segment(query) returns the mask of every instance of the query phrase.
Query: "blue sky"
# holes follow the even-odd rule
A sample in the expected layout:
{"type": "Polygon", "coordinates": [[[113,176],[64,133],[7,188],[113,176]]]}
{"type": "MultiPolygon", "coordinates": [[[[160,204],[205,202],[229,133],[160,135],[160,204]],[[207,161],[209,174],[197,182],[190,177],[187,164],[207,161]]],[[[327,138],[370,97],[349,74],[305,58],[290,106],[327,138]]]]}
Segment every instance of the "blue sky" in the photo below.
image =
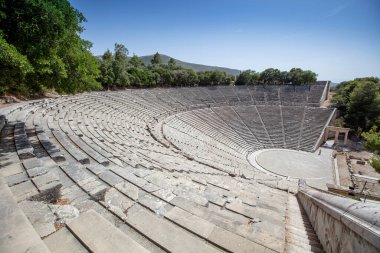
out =
{"type": "Polygon", "coordinates": [[[86,29],[82,37],[93,42],[92,52],[97,55],[102,54],[107,48],[112,50],[115,42],[125,44],[131,54],[144,55],[160,52],[184,61],[203,64],[241,69],[251,69],[259,71],[272,67],[287,70],[294,67],[313,70],[319,74],[318,79],[338,82],[364,76],[380,76],[380,0],[219,0],[209,0],[177,1],[173,0],[151,1],[144,0],[134,1],[70,0],[73,6],[82,12],[88,20],[84,25],[86,29]]]}

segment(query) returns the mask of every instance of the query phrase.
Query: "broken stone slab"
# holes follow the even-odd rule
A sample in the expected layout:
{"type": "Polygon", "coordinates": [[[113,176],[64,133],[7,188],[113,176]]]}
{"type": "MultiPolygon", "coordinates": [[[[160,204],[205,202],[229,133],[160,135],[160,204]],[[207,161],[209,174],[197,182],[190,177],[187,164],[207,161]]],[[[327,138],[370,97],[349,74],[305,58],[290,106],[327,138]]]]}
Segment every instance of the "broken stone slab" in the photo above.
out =
{"type": "Polygon", "coordinates": [[[55,222],[61,224],[66,224],[68,223],[79,216],[79,211],[75,206],[71,205],[49,205],[49,206],[51,210],[54,214],[57,217],[55,222]]]}
{"type": "Polygon", "coordinates": [[[137,201],[139,194],[139,188],[136,186],[126,181],[120,183],[115,185],[115,188],[119,190],[119,191],[123,193],[133,200],[137,201]]]}
{"type": "Polygon", "coordinates": [[[114,213],[119,217],[125,220],[127,211],[130,207],[134,205],[135,202],[126,197],[125,195],[119,192],[114,188],[111,188],[105,192],[104,200],[100,202],[106,207],[106,208],[110,210],[114,213]]]}
{"type": "Polygon", "coordinates": [[[58,253],[74,252],[77,253],[87,253],[88,251],[74,235],[65,227],[62,228],[56,232],[50,235],[43,240],[44,242],[50,250],[51,252],[58,253]]]}
{"type": "Polygon", "coordinates": [[[108,206],[114,206],[118,207],[124,211],[125,210],[132,206],[134,203],[134,201],[133,201],[128,198],[123,194],[118,191],[114,188],[110,188],[110,189],[106,191],[104,200],[103,202],[108,206]]]}
{"type": "Polygon", "coordinates": [[[174,198],[177,196],[172,192],[172,189],[161,189],[159,190],[152,193],[152,194],[157,197],[161,199],[163,199],[168,202],[169,202],[174,198]]]}
{"type": "Polygon", "coordinates": [[[38,201],[24,201],[19,203],[20,208],[21,208],[40,236],[43,237],[47,236],[52,233],[56,230],[54,225],[56,218],[53,213],[50,209],[48,205],[38,201]]]}
{"type": "Polygon", "coordinates": [[[103,201],[105,197],[105,194],[108,189],[108,187],[102,184],[95,188],[90,192],[89,193],[92,198],[97,201],[103,201]]]}

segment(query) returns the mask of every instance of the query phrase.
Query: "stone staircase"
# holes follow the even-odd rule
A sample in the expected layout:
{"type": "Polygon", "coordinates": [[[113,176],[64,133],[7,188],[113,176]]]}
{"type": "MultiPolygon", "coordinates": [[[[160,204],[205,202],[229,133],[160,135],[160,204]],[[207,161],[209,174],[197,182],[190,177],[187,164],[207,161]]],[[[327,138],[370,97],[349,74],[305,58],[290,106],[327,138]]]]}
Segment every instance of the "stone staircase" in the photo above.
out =
{"type": "Polygon", "coordinates": [[[324,251],[316,234],[301,204],[295,196],[291,194],[288,195],[287,211],[285,229],[286,227],[285,244],[285,253],[306,253],[310,252],[317,253],[323,253],[324,251]]]}

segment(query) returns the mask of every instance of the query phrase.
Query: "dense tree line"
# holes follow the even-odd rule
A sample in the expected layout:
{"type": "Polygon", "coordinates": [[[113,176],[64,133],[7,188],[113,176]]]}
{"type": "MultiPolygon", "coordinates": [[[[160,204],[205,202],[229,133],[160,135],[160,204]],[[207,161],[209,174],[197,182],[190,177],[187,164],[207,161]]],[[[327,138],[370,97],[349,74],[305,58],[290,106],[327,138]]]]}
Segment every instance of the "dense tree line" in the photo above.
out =
{"type": "Polygon", "coordinates": [[[114,53],[107,50],[99,60],[101,74],[100,75],[99,80],[105,88],[141,87],[187,86],[210,85],[228,85],[234,82],[235,77],[220,71],[214,71],[196,72],[190,69],[183,68],[177,65],[175,60],[171,58],[167,64],[163,64],[160,54],[156,53],[151,59],[151,63],[146,67],[138,56],[134,55],[129,59],[128,56],[128,51],[123,45],[115,44],[114,53]]]}
{"type": "Polygon", "coordinates": [[[262,72],[258,72],[251,70],[242,71],[236,78],[221,71],[213,71],[197,72],[177,66],[175,60],[171,58],[167,64],[163,64],[158,52],[152,58],[150,65],[145,66],[139,57],[134,54],[128,62],[128,50],[123,46],[119,44],[115,44],[114,55],[108,49],[99,61],[101,72],[99,80],[106,88],[117,87],[130,87],[128,86],[138,87],[175,86],[230,85],[228,84],[243,85],[268,84],[291,84],[298,85],[311,83],[317,81],[317,74],[309,70],[305,71],[299,68],[292,68],[289,72],[271,68],[267,69],[262,72]],[[115,63],[121,66],[125,68],[114,68],[115,63]],[[121,53],[119,47],[123,48],[121,53]],[[122,79],[117,78],[122,75],[122,79]]]}
{"type": "Polygon", "coordinates": [[[257,72],[252,70],[246,70],[241,72],[236,81],[236,85],[244,85],[267,84],[291,84],[295,85],[308,84],[317,81],[317,74],[309,70],[303,70],[299,68],[293,68],[289,71],[280,71],[279,69],[269,68],[261,72],[257,72]]]}
{"type": "Polygon", "coordinates": [[[62,93],[73,93],[92,90],[130,87],[185,86],[263,84],[278,84],[291,83],[296,85],[315,81],[317,75],[311,71],[304,71],[298,68],[293,68],[288,72],[270,68],[260,73],[251,70],[243,71],[236,77],[220,71],[212,71],[198,72],[178,66],[173,58],[164,65],[158,52],[154,55],[150,64],[146,66],[136,54],[128,58],[129,51],[124,45],[116,43],[112,53],[109,49],[100,57],[94,57],[90,51],[91,43],[79,37],[83,30],[82,23],[86,21],[82,13],[72,7],[68,0],[0,0],[0,94],[9,93],[23,94],[28,96],[52,90],[62,93]]]}

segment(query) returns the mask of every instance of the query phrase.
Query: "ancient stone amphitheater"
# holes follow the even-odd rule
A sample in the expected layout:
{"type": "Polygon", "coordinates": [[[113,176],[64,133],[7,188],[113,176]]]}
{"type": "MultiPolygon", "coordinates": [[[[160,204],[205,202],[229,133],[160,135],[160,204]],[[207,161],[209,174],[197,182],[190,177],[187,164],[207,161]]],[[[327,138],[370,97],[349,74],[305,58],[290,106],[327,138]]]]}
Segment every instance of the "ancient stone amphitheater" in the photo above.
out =
{"type": "Polygon", "coordinates": [[[332,122],[335,110],[319,107],[328,94],[329,82],[318,82],[312,85],[294,86],[243,86],[145,89],[110,92],[99,92],[34,101],[19,104],[0,111],[0,252],[326,252],[379,252],[379,205],[339,197],[322,190],[328,179],[321,175],[316,188],[310,186],[314,181],[299,181],[303,176],[289,176],[286,171],[279,173],[258,166],[248,158],[256,152],[268,149],[280,150],[287,149],[298,153],[314,155],[321,144],[324,128],[332,122]]]}

